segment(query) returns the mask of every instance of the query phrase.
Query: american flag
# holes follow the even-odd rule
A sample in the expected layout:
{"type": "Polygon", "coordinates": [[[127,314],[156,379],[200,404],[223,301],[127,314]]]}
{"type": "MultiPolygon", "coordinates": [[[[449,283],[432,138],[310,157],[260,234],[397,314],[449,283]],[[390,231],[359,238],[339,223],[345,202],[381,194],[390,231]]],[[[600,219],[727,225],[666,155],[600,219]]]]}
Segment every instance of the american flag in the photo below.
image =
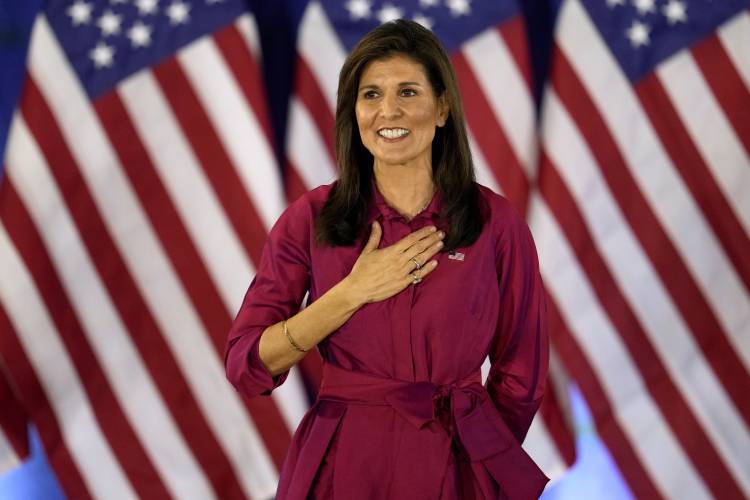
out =
{"type": "Polygon", "coordinates": [[[564,0],[558,20],[548,85],[542,109],[539,195],[532,200],[530,214],[548,292],[551,331],[559,356],[589,402],[599,431],[636,498],[750,498],[750,87],[750,15],[747,1],[717,2],[706,0],[564,0]]]}
{"type": "MultiPolygon", "coordinates": [[[[290,105],[290,117],[286,141],[287,163],[287,190],[292,198],[311,188],[332,181],[336,176],[333,146],[334,117],[338,74],[348,52],[365,33],[379,24],[397,18],[413,19],[432,30],[444,43],[452,59],[460,83],[478,181],[506,195],[523,212],[526,208],[534,181],[538,151],[535,118],[535,107],[531,91],[531,74],[524,22],[516,3],[505,0],[416,0],[399,2],[362,0],[314,1],[308,4],[301,22],[297,46],[296,79],[290,105]]],[[[562,362],[553,354],[551,383],[539,416],[535,419],[524,446],[549,477],[558,478],[576,458],[566,401],[567,385],[562,362]]]]}
{"type": "MultiPolygon", "coordinates": [[[[253,17],[240,0],[97,0],[50,0],[34,24],[23,92],[11,126],[0,194],[0,355],[24,410],[36,426],[63,489],[69,498],[269,498],[275,492],[279,469],[292,432],[307,406],[297,370],[274,397],[243,401],[225,380],[222,357],[226,334],[259,259],[266,233],[285,205],[259,70],[259,47],[253,17]]],[[[17,427],[2,422],[7,440],[21,442],[17,427]]]]}

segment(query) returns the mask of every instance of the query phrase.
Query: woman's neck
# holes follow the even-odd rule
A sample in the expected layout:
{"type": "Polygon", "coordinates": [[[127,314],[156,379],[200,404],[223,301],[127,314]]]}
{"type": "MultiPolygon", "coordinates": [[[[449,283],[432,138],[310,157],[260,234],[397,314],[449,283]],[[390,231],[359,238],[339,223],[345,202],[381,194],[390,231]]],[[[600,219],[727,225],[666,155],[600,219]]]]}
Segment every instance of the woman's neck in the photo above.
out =
{"type": "Polygon", "coordinates": [[[401,214],[405,219],[410,220],[417,214],[426,208],[433,196],[435,190],[430,168],[420,167],[412,167],[401,165],[389,165],[385,166],[376,164],[373,169],[377,188],[389,206],[401,214]]]}

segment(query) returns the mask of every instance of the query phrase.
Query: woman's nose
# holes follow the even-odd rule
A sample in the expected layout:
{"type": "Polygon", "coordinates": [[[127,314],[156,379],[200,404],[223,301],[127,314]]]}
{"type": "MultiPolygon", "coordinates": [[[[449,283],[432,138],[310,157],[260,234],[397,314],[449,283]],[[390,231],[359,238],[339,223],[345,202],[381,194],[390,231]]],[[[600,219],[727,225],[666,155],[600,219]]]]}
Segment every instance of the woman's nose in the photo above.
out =
{"type": "Polygon", "coordinates": [[[389,118],[396,117],[400,115],[401,111],[397,96],[391,95],[386,95],[381,101],[381,112],[384,118],[389,118]]]}

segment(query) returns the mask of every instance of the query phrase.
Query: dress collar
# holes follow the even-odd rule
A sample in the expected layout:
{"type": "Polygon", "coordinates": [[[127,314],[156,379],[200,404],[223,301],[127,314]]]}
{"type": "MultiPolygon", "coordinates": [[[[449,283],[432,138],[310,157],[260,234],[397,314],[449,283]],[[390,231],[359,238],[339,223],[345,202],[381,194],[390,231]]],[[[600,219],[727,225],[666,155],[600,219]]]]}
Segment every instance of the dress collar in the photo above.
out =
{"type": "MultiPolygon", "coordinates": [[[[371,201],[369,205],[368,218],[368,225],[371,225],[374,220],[379,218],[383,220],[402,218],[404,217],[394,209],[388,205],[384,198],[378,189],[373,175],[371,182],[371,201]]],[[[427,207],[416,215],[413,220],[420,218],[431,218],[436,215],[439,215],[442,204],[442,196],[440,191],[437,189],[427,207]]]]}

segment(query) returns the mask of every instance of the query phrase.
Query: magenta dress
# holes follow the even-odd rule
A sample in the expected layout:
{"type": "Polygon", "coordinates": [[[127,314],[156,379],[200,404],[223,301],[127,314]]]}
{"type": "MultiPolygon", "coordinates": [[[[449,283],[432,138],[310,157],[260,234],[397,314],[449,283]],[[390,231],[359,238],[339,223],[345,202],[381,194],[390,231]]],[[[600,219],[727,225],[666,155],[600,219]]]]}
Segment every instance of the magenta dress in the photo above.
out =
{"type": "MultiPolygon", "coordinates": [[[[439,265],[425,280],[385,300],[363,306],[346,323],[317,346],[325,362],[319,396],[298,427],[282,467],[276,499],[290,499],[531,499],[539,496],[548,480],[520,446],[542,399],[548,364],[548,345],[543,288],[533,241],[526,224],[506,199],[480,185],[487,221],[478,240],[471,246],[438,255],[439,265]],[[481,385],[480,366],[489,354],[492,367],[485,386],[481,385]]],[[[326,185],[313,190],[291,204],[271,230],[256,277],[251,284],[228,338],[225,361],[228,378],[244,396],[268,395],[285,380],[287,372],[272,378],[261,363],[257,349],[263,329],[297,313],[307,290],[312,302],[349,274],[363,244],[346,247],[318,247],[314,242],[314,221],[332,186],[326,185]]],[[[388,206],[375,188],[368,221],[378,220],[383,228],[381,247],[395,243],[412,231],[430,224],[439,226],[440,193],[436,194],[428,207],[409,222],[388,206]]]]}

